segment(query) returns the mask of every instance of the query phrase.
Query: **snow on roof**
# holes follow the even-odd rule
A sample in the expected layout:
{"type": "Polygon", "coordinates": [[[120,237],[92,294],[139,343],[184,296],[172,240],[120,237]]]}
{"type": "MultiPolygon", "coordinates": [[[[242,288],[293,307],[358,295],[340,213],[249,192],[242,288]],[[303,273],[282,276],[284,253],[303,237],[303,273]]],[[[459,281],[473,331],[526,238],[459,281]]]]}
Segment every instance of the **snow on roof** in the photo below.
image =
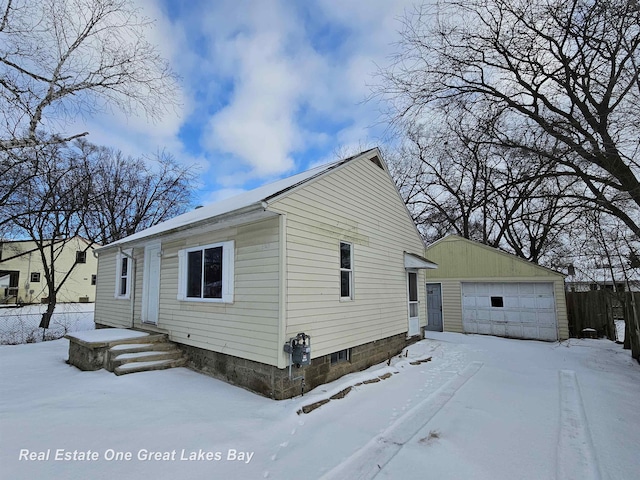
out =
{"type": "Polygon", "coordinates": [[[319,166],[298,174],[274,182],[243,193],[205,206],[188,212],[109,244],[105,248],[137,240],[178,229],[185,226],[197,223],[223,215],[232,213],[253,206],[258,206],[274,197],[323,174],[370,151],[370,150],[348,158],[319,166]]]}

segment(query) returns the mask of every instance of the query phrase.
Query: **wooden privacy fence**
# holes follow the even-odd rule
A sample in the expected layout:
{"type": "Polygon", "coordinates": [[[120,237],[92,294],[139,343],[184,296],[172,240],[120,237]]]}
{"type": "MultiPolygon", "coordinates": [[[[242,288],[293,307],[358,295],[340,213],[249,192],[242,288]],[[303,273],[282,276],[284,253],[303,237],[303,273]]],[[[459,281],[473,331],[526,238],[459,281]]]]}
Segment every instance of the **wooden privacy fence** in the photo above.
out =
{"type": "Polygon", "coordinates": [[[640,361],[640,326],[639,322],[640,308],[640,292],[614,292],[606,290],[583,292],[566,292],[567,309],[570,337],[581,337],[585,328],[595,329],[599,337],[603,336],[613,340],[624,341],[624,348],[632,350],[632,357],[640,361]],[[625,339],[616,339],[615,320],[621,320],[625,319],[625,339]]]}
{"type": "Polygon", "coordinates": [[[632,357],[640,362],[640,292],[626,292],[623,299],[624,317],[626,321],[625,328],[624,348],[626,349],[630,348],[632,357]]]}
{"type": "Polygon", "coordinates": [[[597,290],[599,291],[577,292],[567,292],[566,295],[570,337],[579,337],[583,336],[583,330],[587,328],[596,329],[598,337],[604,336],[612,340],[616,341],[616,334],[614,318],[622,318],[623,314],[620,303],[613,295],[613,293],[605,290],[597,290]]]}

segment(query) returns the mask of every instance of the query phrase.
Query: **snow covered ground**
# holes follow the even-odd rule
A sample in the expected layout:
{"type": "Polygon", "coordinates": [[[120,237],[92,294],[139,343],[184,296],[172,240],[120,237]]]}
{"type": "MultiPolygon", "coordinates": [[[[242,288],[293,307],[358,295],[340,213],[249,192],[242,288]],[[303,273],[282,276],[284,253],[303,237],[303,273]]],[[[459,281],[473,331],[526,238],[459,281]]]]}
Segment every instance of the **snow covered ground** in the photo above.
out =
{"type": "MultiPolygon", "coordinates": [[[[27,305],[22,307],[8,306],[3,305],[0,309],[0,345],[30,343],[42,341],[43,331],[39,326],[43,314],[46,310],[47,305],[40,304],[36,305],[27,305]]],[[[45,333],[45,339],[61,338],[67,333],[94,329],[93,317],[94,313],[94,303],[59,303],[56,307],[48,328],[45,333]]]]}
{"type": "Polygon", "coordinates": [[[41,343],[0,347],[0,479],[175,479],[272,478],[276,479],[351,478],[518,479],[637,479],[640,471],[640,367],[621,346],[606,340],[572,340],[558,344],[469,335],[428,332],[429,338],[409,347],[407,356],[346,377],[292,400],[273,401],[184,368],[117,376],[105,371],[83,372],[66,364],[68,343],[65,339],[41,343]],[[355,386],[343,399],[336,399],[307,414],[296,414],[302,407],[334,395],[349,386],[355,386]],[[360,382],[389,377],[371,384],[360,382]]]}

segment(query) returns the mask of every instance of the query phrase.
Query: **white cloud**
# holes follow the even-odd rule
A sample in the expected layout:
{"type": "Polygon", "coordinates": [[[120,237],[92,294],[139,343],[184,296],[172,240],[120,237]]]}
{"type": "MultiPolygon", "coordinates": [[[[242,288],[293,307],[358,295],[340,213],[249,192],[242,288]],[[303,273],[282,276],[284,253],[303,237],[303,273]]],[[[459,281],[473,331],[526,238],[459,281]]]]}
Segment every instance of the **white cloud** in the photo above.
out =
{"type": "MultiPolygon", "coordinates": [[[[244,17],[233,16],[231,12],[247,7],[247,3],[217,2],[215,11],[206,13],[207,24],[217,26],[206,32],[211,42],[210,51],[215,52],[219,69],[217,74],[233,82],[233,89],[227,104],[207,119],[202,144],[219,163],[244,164],[243,174],[235,177],[237,185],[248,178],[267,177],[284,173],[294,168],[294,159],[307,148],[319,146],[331,150],[342,144],[372,144],[370,128],[377,120],[377,107],[364,103],[375,66],[384,62],[396,33],[396,18],[408,3],[380,1],[364,2],[329,2],[321,0],[308,8],[309,18],[303,18],[304,8],[299,5],[297,9],[277,1],[251,3],[244,17]],[[313,49],[316,39],[311,37],[309,22],[317,22],[315,34],[322,35],[322,28],[338,25],[342,39],[327,50],[313,49]],[[338,130],[330,133],[333,121],[342,125],[338,130]]],[[[234,184],[233,174],[223,179],[225,184],[234,184]]]]}
{"type": "Polygon", "coordinates": [[[300,105],[305,85],[304,79],[305,73],[295,59],[298,49],[294,42],[304,39],[289,12],[274,2],[258,2],[245,20],[242,31],[224,39],[215,38],[213,42],[222,43],[225,48],[225,56],[234,58],[222,62],[228,66],[233,65],[232,77],[234,85],[229,104],[214,114],[209,121],[202,140],[206,148],[223,153],[249,166],[255,176],[266,176],[286,172],[294,167],[293,152],[302,145],[302,135],[296,119],[296,112],[300,105]]]}
{"type": "MultiPolygon", "coordinates": [[[[283,174],[326,160],[334,160],[336,150],[374,146],[382,128],[370,128],[378,121],[378,105],[364,102],[376,65],[385,65],[400,26],[397,19],[412,2],[379,0],[317,0],[311,3],[292,3],[284,0],[256,1],[228,0],[171,3],[160,0],[135,0],[147,16],[157,21],[149,36],[183,79],[181,109],[152,124],[143,116],[126,118],[119,113],[97,117],[86,122],[93,142],[117,147],[131,154],[151,153],[165,147],[179,159],[201,164],[208,173],[202,176],[206,191],[222,187],[221,196],[249,182],[272,180],[283,174]],[[311,160],[307,151],[314,151],[311,160]]],[[[211,201],[219,197],[205,195],[204,200],[211,201]]]]}

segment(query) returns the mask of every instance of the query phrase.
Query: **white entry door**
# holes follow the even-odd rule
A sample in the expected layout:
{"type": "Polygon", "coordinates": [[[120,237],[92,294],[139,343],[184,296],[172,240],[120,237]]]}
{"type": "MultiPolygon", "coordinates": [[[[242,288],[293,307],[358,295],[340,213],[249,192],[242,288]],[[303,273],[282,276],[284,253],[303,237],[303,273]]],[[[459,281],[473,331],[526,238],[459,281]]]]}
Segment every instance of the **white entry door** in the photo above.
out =
{"type": "Polygon", "coordinates": [[[160,281],[161,245],[157,244],[145,247],[143,279],[142,317],[143,323],[157,325],[159,313],[160,281]]]}

